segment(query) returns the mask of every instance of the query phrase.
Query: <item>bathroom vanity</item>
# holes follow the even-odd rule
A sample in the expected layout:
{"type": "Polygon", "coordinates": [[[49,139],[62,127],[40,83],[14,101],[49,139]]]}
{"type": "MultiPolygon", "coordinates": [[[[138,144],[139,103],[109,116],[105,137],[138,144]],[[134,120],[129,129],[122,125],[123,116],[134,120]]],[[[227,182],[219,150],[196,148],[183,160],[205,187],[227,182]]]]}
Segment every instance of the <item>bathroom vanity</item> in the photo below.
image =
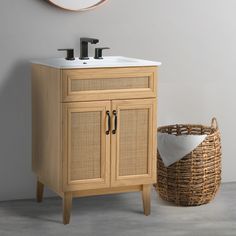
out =
{"type": "Polygon", "coordinates": [[[63,198],[63,224],[69,224],[72,198],[87,196],[140,191],[142,195],[144,212],[145,216],[150,214],[150,193],[152,184],[156,182],[156,138],[157,116],[157,69],[162,63],[122,57],[105,57],[104,60],[91,59],[85,62],[78,59],[74,61],[67,61],[61,58],[56,59],[36,60],[32,63],[32,161],[33,170],[37,176],[37,201],[42,202],[44,185],[48,187],[63,198]]]}

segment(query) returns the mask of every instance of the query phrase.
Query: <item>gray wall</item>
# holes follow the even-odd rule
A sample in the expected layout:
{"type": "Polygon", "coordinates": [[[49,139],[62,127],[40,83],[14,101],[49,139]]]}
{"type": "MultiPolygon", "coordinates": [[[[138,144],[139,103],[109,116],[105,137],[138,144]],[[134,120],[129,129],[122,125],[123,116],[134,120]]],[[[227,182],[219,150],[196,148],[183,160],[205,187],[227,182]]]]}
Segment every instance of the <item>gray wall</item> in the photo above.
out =
{"type": "Polygon", "coordinates": [[[109,46],[113,49],[106,55],[121,55],[162,61],[163,65],[160,70],[159,91],[159,125],[181,122],[185,122],[209,124],[211,117],[217,116],[222,132],[223,154],[223,181],[236,181],[235,159],[236,151],[235,139],[236,127],[235,120],[236,112],[235,101],[236,71],[235,67],[236,61],[236,1],[232,0],[177,0],[111,0],[103,6],[93,11],[80,13],[63,11],[49,4],[43,0],[3,0],[0,7],[0,161],[0,200],[23,198],[30,198],[34,196],[35,178],[31,171],[31,143],[30,70],[28,62],[31,58],[57,57],[62,55],[56,51],[57,48],[76,47],[78,55],[79,41],[80,36],[89,36],[98,37],[104,46],[109,46]]]}

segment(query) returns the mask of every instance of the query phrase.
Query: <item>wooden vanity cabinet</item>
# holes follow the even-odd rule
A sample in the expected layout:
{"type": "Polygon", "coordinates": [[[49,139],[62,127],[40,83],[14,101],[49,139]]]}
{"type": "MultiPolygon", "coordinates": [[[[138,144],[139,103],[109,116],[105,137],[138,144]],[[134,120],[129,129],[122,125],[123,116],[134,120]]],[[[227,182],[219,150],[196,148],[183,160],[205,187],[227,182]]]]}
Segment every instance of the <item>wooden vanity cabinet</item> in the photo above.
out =
{"type": "Polygon", "coordinates": [[[69,223],[72,198],[76,197],[127,192],[138,191],[142,192],[145,216],[150,214],[150,197],[151,185],[156,182],[156,122],[157,113],[156,109],[157,103],[156,97],[157,67],[102,68],[96,69],[59,69],[41,65],[32,64],[32,150],[33,158],[32,162],[33,170],[37,176],[37,198],[38,202],[42,201],[44,184],[63,198],[63,224],[69,223]]]}

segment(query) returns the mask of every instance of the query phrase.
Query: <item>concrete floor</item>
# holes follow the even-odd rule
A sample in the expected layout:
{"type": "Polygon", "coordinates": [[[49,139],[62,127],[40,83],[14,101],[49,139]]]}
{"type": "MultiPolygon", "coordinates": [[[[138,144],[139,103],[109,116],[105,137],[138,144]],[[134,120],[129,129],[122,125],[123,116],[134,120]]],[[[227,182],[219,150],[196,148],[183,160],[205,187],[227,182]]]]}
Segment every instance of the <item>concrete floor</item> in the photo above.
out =
{"type": "Polygon", "coordinates": [[[158,198],[155,191],[152,192],[152,212],[151,216],[147,217],[143,215],[141,197],[139,193],[133,193],[75,199],[73,202],[72,216],[70,225],[64,226],[61,221],[61,198],[51,198],[45,199],[43,203],[38,204],[33,200],[27,200],[4,202],[0,202],[0,236],[48,236],[52,235],[63,236],[212,236],[236,236],[236,183],[222,185],[221,189],[213,202],[207,205],[196,207],[178,207],[164,202],[158,198]]]}

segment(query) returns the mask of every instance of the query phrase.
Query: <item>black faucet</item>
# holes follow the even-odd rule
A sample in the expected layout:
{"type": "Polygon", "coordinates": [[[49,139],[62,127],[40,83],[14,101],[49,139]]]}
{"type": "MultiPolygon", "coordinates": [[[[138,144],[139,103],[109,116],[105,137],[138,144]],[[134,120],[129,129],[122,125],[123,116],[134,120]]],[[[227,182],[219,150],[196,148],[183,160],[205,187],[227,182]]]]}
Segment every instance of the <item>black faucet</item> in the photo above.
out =
{"type": "Polygon", "coordinates": [[[108,47],[103,47],[99,48],[95,48],[95,55],[94,59],[103,59],[102,54],[103,50],[107,49],[111,49],[108,47]]]}
{"type": "Polygon", "coordinates": [[[58,51],[66,51],[67,53],[67,57],[64,59],[69,60],[75,60],[74,55],[74,49],[58,49],[58,51]]]}
{"type": "Polygon", "coordinates": [[[88,43],[95,44],[96,44],[100,41],[98,39],[92,38],[80,38],[80,59],[83,60],[87,60],[89,59],[88,54],[88,43]]]}

